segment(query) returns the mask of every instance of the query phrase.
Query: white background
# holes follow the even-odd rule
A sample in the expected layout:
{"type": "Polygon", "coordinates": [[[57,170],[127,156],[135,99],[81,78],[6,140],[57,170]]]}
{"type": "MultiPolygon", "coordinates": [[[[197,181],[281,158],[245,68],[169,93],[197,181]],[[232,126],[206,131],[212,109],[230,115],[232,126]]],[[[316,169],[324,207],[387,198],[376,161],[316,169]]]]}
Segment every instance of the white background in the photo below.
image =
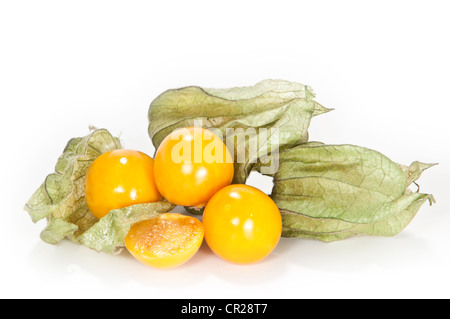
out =
{"type": "MultiPolygon", "coordinates": [[[[2,147],[0,160],[1,228],[0,297],[9,298],[326,298],[449,298],[450,281],[449,148],[450,22],[448,1],[190,1],[16,1],[0,1],[0,94],[2,147]],[[419,182],[421,191],[434,194],[438,202],[431,207],[426,203],[410,225],[399,235],[391,238],[361,237],[328,244],[310,240],[283,239],[270,257],[257,265],[239,266],[221,261],[204,245],[193,259],[180,268],[168,271],[150,269],[136,261],[126,252],[116,256],[99,253],[66,241],[54,246],[43,243],[38,237],[46,222],[33,223],[22,207],[53,167],[70,137],[87,135],[89,123],[121,136],[126,147],[153,154],[153,147],[147,133],[147,113],[150,102],[166,89],[190,85],[219,88],[250,85],[267,78],[290,80],[313,86],[319,103],[336,110],[312,119],[309,139],[332,143],[349,143],[377,149],[398,163],[409,164],[415,160],[441,163],[425,172],[419,182]]],[[[270,194],[272,180],[253,175],[248,182],[270,194]]]]}

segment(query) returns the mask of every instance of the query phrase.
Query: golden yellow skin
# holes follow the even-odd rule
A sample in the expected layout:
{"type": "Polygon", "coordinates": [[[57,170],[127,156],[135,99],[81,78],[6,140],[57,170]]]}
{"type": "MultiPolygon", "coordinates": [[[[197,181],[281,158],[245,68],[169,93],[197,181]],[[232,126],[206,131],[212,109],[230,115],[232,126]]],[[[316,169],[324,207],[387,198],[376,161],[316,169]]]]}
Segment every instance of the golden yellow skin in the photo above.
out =
{"type": "Polygon", "coordinates": [[[202,221],[205,229],[205,240],[213,252],[225,260],[237,264],[249,264],[259,262],[270,254],[276,247],[281,236],[282,226],[281,216],[277,206],[269,196],[257,189],[248,185],[234,184],[226,187],[217,192],[209,201],[205,208],[202,221]]]}
{"type": "Polygon", "coordinates": [[[231,155],[222,140],[210,131],[199,127],[192,127],[177,130],[167,136],[160,145],[155,156],[155,179],[158,189],[164,198],[177,205],[203,207],[213,194],[225,186],[229,185],[233,178],[234,172],[233,161],[231,155]]]}
{"type": "Polygon", "coordinates": [[[91,164],[86,175],[85,186],[85,193],[87,205],[92,213],[99,219],[108,214],[110,210],[122,208],[136,204],[160,201],[162,198],[156,186],[154,179],[154,166],[153,159],[147,155],[141,152],[133,150],[114,150],[101,155],[91,164]]]}
{"type": "Polygon", "coordinates": [[[202,223],[196,218],[175,213],[165,213],[155,218],[147,220],[134,224],[131,228],[125,239],[125,245],[129,252],[139,261],[148,266],[156,268],[168,269],[177,267],[183,264],[193,257],[200,247],[204,237],[204,229],[202,223]]]}

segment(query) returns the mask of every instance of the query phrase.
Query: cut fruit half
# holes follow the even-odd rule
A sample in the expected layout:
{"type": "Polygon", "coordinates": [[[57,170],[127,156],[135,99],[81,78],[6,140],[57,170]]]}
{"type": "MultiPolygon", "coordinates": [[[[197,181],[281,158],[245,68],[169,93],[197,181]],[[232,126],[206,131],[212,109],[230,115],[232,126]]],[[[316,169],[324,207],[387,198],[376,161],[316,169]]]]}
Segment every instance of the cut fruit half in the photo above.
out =
{"type": "Polygon", "coordinates": [[[202,243],[204,235],[204,231],[203,224],[196,218],[176,213],[165,213],[157,217],[134,224],[131,228],[125,239],[125,245],[129,252],[137,259],[146,265],[157,268],[174,268],[183,264],[193,257],[200,247],[202,243]]]}

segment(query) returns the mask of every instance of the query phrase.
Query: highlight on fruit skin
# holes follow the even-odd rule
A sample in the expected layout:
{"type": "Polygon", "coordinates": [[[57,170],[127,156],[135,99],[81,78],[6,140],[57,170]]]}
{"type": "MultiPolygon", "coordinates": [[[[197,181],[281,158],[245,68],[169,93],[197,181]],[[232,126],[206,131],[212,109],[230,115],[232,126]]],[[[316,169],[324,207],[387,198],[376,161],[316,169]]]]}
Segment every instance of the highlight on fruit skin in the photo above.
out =
{"type": "Polygon", "coordinates": [[[228,149],[219,136],[209,130],[199,127],[190,127],[175,130],[164,139],[158,148],[155,157],[155,181],[159,191],[165,199],[174,204],[184,206],[203,207],[207,202],[217,191],[231,183],[233,179],[234,173],[233,159],[228,149]]]}
{"type": "Polygon", "coordinates": [[[177,267],[185,263],[193,257],[201,246],[204,236],[204,228],[202,223],[196,218],[176,213],[164,213],[157,217],[134,224],[130,229],[125,239],[125,245],[129,252],[138,260],[144,264],[151,267],[165,269],[169,269],[177,267]]]}
{"type": "Polygon", "coordinates": [[[206,205],[202,220],[205,230],[205,241],[213,252],[226,261],[237,264],[250,264],[258,262],[267,257],[276,247],[281,236],[282,228],[282,222],[281,215],[277,206],[269,196],[258,189],[248,185],[240,184],[234,184],[226,187],[217,192],[206,205]]]}
{"type": "Polygon", "coordinates": [[[94,160],[87,171],[85,183],[85,198],[88,206],[93,215],[99,219],[108,214],[111,210],[123,208],[133,205],[161,201],[162,197],[157,188],[154,179],[154,163],[153,159],[144,153],[135,150],[119,149],[104,153],[94,160]]]}

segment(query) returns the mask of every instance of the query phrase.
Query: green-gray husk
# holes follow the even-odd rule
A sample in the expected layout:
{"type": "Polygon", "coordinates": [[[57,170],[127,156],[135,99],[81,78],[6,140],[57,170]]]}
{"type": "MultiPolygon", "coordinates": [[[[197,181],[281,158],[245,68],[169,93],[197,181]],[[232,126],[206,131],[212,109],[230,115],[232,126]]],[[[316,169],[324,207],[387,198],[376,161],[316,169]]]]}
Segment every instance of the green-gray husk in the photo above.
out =
{"type": "Polygon", "coordinates": [[[105,129],[96,129],[83,138],[73,138],[68,143],[57,162],[54,173],[48,175],[42,184],[25,205],[25,209],[29,214],[34,223],[44,218],[47,218],[47,226],[41,233],[41,239],[50,244],[56,244],[64,238],[68,238],[76,243],[82,244],[95,250],[110,253],[117,253],[124,245],[123,241],[131,225],[136,222],[153,217],[172,209],[174,205],[164,202],[136,205],[112,211],[103,218],[99,220],[90,212],[86,203],[84,193],[84,182],[86,173],[91,163],[100,155],[109,151],[122,148],[122,144],[118,138],[114,137],[105,129]]]}
{"type": "Polygon", "coordinates": [[[429,164],[414,162],[409,166],[398,165],[380,153],[366,148],[352,145],[326,145],[318,143],[309,143],[280,152],[279,169],[274,175],[274,185],[271,196],[279,208],[283,218],[283,236],[318,239],[327,242],[360,235],[394,236],[405,228],[413,218],[422,204],[428,200],[430,204],[435,201],[431,194],[414,193],[407,187],[419,178],[422,171],[436,164],[429,164]]]}
{"type": "Polygon", "coordinates": [[[203,128],[219,130],[234,158],[235,172],[233,183],[244,183],[256,163],[274,150],[284,149],[293,145],[306,142],[308,138],[308,128],[312,117],[330,111],[315,101],[313,92],[310,87],[298,83],[281,80],[264,80],[253,86],[224,89],[210,89],[193,86],[165,91],[151,102],[148,115],[149,119],[148,131],[156,150],[167,135],[179,128],[198,126],[199,122],[203,128]],[[235,160],[239,153],[245,154],[245,158],[242,162],[235,160]],[[270,132],[276,132],[276,140],[272,138],[275,134],[270,135],[270,132]]]}

